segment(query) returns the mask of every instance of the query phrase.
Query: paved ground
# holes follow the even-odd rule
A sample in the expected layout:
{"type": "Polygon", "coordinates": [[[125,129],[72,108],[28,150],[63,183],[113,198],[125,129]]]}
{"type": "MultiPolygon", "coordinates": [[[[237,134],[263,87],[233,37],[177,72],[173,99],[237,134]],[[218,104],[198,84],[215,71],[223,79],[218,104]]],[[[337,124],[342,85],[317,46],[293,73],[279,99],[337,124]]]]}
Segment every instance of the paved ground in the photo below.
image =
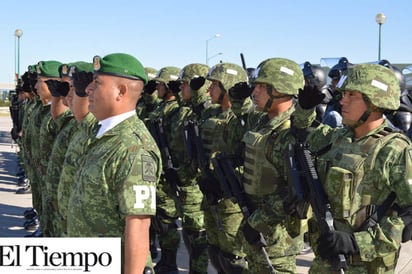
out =
{"type": "MultiPolygon", "coordinates": [[[[19,195],[14,193],[18,188],[16,184],[17,179],[15,175],[17,168],[17,146],[11,142],[10,134],[11,122],[10,117],[1,114],[4,110],[0,109],[0,237],[22,237],[28,234],[22,227],[24,220],[22,214],[24,210],[31,206],[31,195],[27,194],[19,195]]],[[[403,246],[396,273],[403,274],[412,273],[412,241],[403,246]]],[[[298,267],[297,269],[298,273],[307,273],[313,258],[313,253],[299,256],[297,261],[298,267]]],[[[178,263],[181,273],[188,273],[188,261],[187,253],[182,240],[178,256],[178,263]]],[[[207,271],[212,274],[217,273],[211,265],[207,271]]]]}

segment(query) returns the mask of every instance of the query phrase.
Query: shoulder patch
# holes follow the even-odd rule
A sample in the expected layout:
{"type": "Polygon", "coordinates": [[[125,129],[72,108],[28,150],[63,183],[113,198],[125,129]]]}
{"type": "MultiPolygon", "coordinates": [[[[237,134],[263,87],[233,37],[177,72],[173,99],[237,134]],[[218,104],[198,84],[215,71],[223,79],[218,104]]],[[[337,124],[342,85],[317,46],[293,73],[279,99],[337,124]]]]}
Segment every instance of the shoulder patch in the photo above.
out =
{"type": "Polygon", "coordinates": [[[156,180],[156,166],[154,161],[150,156],[146,155],[142,155],[141,157],[142,163],[142,178],[144,181],[155,182],[156,180]]]}

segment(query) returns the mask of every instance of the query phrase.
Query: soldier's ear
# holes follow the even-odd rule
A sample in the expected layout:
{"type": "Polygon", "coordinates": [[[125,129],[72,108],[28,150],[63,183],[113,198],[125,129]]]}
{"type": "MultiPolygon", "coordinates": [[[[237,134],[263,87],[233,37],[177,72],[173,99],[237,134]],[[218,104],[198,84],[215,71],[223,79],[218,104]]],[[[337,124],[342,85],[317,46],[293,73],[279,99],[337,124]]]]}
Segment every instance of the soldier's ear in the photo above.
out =
{"type": "Polygon", "coordinates": [[[128,87],[126,83],[119,83],[118,86],[118,96],[117,94],[118,99],[120,99],[126,96],[128,91],[128,87]]]}

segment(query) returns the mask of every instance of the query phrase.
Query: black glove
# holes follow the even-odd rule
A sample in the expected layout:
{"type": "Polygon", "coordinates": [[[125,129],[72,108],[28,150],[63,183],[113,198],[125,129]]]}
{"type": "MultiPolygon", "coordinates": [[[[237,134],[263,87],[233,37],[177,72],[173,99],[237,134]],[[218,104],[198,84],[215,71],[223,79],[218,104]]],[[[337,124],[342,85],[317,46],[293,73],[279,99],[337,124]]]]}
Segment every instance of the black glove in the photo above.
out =
{"type": "Polygon", "coordinates": [[[80,97],[84,97],[88,96],[86,92],[86,88],[93,80],[93,73],[91,72],[79,71],[81,72],[76,72],[72,74],[72,80],[76,95],[80,97]]]}
{"type": "Polygon", "coordinates": [[[266,241],[263,237],[262,233],[261,233],[250,226],[248,222],[246,222],[242,227],[242,231],[246,240],[252,245],[255,245],[259,248],[268,246],[266,241]]]}
{"type": "Polygon", "coordinates": [[[198,77],[191,79],[190,84],[190,88],[193,90],[198,90],[204,85],[206,80],[205,78],[200,76],[201,77],[198,77]]]}
{"type": "Polygon", "coordinates": [[[199,187],[201,191],[205,196],[207,200],[210,205],[216,205],[221,198],[223,197],[222,195],[222,191],[220,190],[219,183],[216,179],[207,177],[208,178],[201,178],[199,181],[199,187]]]}
{"type": "Polygon", "coordinates": [[[179,81],[169,81],[167,85],[170,90],[171,90],[173,94],[178,94],[180,90],[180,86],[181,82],[179,81]]]}
{"type": "Polygon", "coordinates": [[[70,89],[69,85],[67,82],[56,80],[47,80],[46,83],[50,91],[52,96],[54,97],[67,96],[68,93],[70,89]]]}
{"type": "Polygon", "coordinates": [[[173,183],[177,185],[181,184],[180,183],[180,179],[177,172],[174,168],[168,168],[164,171],[164,175],[167,182],[173,183]]]}
{"type": "Polygon", "coordinates": [[[403,230],[402,237],[402,241],[403,243],[408,241],[411,240],[412,240],[412,207],[408,207],[408,208],[402,210],[400,214],[399,215],[404,223],[405,226],[403,230]]]}
{"type": "Polygon", "coordinates": [[[328,231],[327,233],[321,234],[318,240],[318,248],[317,250],[319,254],[323,259],[327,259],[331,257],[336,256],[339,254],[351,255],[359,253],[359,249],[353,234],[339,231],[328,231]]]}
{"type": "Polygon", "coordinates": [[[234,86],[229,89],[229,93],[230,97],[234,99],[243,100],[250,96],[251,95],[253,90],[252,90],[246,82],[241,82],[234,85],[234,86]]]}
{"type": "Polygon", "coordinates": [[[325,97],[325,93],[324,95],[316,86],[312,85],[305,85],[303,89],[299,89],[298,98],[299,105],[304,109],[309,109],[313,108],[322,102],[325,97]]]}
{"type": "Polygon", "coordinates": [[[156,89],[156,81],[154,80],[149,80],[147,84],[144,87],[144,93],[146,93],[150,95],[153,94],[156,89]]]}

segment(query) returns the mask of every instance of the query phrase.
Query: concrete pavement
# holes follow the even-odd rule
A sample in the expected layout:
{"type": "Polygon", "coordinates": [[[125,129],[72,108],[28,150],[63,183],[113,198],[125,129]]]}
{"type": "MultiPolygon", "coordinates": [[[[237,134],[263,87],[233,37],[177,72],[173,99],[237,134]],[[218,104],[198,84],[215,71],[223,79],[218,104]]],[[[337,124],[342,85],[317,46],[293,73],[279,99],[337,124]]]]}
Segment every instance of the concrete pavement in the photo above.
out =
{"type": "MultiPolygon", "coordinates": [[[[0,237],[22,237],[28,234],[23,228],[23,224],[25,220],[23,216],[23,211],[31,206],[31,194],[14,194],[19,187],[17,185],[17,178],[15,174],[17,170],[17,146],[11,142],[10,134],[11,124],[11,118],[0,109],[0,237]]],[[[401,253],[397,268],[395,273],[402,274],[412,273],[412,240],[402,247],[401,253]]],[[[300,274],[307,273],[313,258],[313,253],[298,256],[297,263],[297,272],[300,274]]],[[[178,257],[178,262],[180,273],[188,273],[188,255],[182,239],[180,246],[178,257]]],[[[215,274],[216,270],[209,263],[208,273],[215,274]]]]}

